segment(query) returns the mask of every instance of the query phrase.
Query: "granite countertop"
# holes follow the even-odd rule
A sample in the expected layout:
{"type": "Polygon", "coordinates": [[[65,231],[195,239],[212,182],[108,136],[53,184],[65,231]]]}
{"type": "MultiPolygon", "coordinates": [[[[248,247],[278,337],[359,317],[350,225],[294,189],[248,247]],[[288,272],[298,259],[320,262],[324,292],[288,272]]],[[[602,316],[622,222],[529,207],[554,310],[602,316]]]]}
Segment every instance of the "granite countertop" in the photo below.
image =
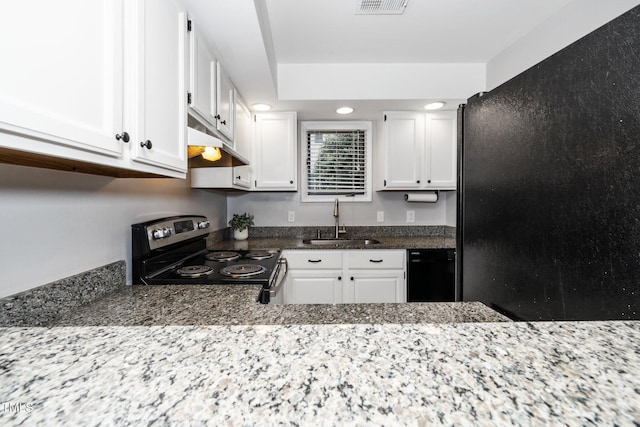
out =
{"type": "Polygon", "coordinates": [[[333,249],[401,249],[455,249],[456,245],[455,237],[441,236],[392,237],[390,236],[376,236],[375,238],[380,243],[372,244],[349,244],[329,245],[325,244],[321,245],[307,244],[303,243],[303,239],[294,237],[274,237],[252,238],[241,241],[230,240],[216,241],[209,243],[209,248],[219,250],[247,250],[270,249],[316,249],[320,250],[333,249]]]}
{"type": "Polygon", "coordinates": [[[367,426],[478,425],[638,425],[640,415],[640,322],[611,322],[404,324],[312,325],[231,325],[203,326],[0,328],[0,395],[3,400],[0,421],[3,425],[187,425],[342,425],[367,426]]]}
{"type": "Polygon", "coordinates": [[[479,302],[388,304],[319,304],[291,305],[261,304],[256,301],[261,289],[260,285],[180,285],[148,286],[141,285],[122,288],[90,303],[63,314],[48,324],[48,326],[153,326],[176,325],[257,325],[399,323],[505,322],[511,320],[479,302]]]}

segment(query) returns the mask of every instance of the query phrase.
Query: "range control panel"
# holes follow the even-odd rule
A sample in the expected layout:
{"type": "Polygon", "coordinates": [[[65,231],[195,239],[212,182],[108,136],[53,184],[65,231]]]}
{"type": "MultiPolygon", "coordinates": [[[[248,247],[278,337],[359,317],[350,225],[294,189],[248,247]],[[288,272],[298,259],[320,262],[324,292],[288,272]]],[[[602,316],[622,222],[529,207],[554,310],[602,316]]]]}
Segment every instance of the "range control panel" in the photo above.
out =
{"type": "Polygon", "coordinates": [[[152,250],[190,239],[194,237],[208,235],[210,223],[206,217],[202,216],[179,216],[151,222],[145,224],[146,233],[149,244],[149,248],[152,250]]]}

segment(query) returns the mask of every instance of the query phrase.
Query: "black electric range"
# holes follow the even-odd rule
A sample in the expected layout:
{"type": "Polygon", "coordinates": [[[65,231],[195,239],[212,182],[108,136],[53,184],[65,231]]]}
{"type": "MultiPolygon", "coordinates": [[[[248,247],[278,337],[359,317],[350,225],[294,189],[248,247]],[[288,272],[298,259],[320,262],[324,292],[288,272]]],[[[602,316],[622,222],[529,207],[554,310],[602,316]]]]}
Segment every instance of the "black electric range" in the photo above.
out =
{"type": "Polygon", "coordinates": [[[231,251],[227,250],[208,250],[206,241],[210,224],[206,217],[197,215],[186,215],[163,218],[132,225],[132,267],[134,284],[159,285],[181,285],[262,284],[262,291],[257,300],[266,304],[280,287],[286,272],[286,261],[280,257],[280,251],[272,249],[231,251]]]}

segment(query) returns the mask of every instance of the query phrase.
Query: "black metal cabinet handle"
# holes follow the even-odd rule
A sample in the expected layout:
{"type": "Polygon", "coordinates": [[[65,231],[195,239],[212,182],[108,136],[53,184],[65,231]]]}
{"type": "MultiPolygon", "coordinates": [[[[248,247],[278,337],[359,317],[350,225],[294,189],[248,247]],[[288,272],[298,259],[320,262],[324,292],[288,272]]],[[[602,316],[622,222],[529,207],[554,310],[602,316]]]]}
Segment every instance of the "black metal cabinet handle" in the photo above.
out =
{"type": "Polygon", "coordinates": [[[241,178],[241,176],[239,175],[235,177],[237,178],[235,179],[240,180],[241,178]]]}
{"type": "Polygon", "coordinates": [[[337,279],[339,280],[337,281],[340,281],[342,280],[342,277],[340,276],[339,275],[337,279]]]}
{"type": "Polygon", "coordinates": [[[218,114],[214,116],[215,119],[220,120],[221,118],[220,114],[218,114]]]}
{"type": "Polygon", "coordinates": [[[320,263],[322,260],[321,259],[313,260],[309,259],[308,262],[311,263],[320,263]]]}
{"type": "Polygon", "coordinates": [[[372,259],[370,259],[369,262],[374,263],[382,263],[383,261],[383,259],[376,260],[372,259]]]}
{"type": "Polygon", "coordinates": [[[140,146],[142,147],[146,147],[147,149],[151,149],[152,147],[152,142],[149,140],[147,140],[143,142],[140,142],[140,146]]]}
{"type": "Polygon", "coordinates": [[[418,180],[415,182],[419,184],[420,182],[420,180],[418,180]]]}
{"type": "Polygon", "coordinates": [[[429,183],[431,183],[431,180],[426,181],[429,183]]]}
{"type": "Polygon", "coordinates": [[[222,120],[221,123],[224,125],[226,125],[226,120],[222,120]]]}
{"type": "Polygon", "coordinates": [[[127,132],[123,132],[120,134],[116,134],[115,136],[116,140],[120,141],[121,139],[124,143],[128,143],[130,141],[130,137],[128,133],[127,132]]]}
{"type": "Polygon", "coordinates": [[[353,281],[354,279],[353,275],[351,278],[350,276],[350,280],[353,281]]]}
{"type": "Polygon", "coordinates": [[[290,184],[293,184],[295,182],[292,180],[290,180],[290,184]]]}

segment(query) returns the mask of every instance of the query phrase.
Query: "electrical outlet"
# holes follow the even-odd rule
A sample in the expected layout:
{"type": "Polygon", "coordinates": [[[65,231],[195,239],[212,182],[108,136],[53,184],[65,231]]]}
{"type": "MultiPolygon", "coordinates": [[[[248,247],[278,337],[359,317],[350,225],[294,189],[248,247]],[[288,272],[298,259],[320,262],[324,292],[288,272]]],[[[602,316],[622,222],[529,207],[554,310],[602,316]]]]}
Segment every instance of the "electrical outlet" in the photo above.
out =
{"type": "Polygon", "coordinates": [[[415,223],[415,211],[413,210],[407,210],[406,213],[406,222],[409,223],[415,223]]]}
{"type": "Polygon", "coordinates": [[[384,222],[384,211],[377,211],[377,222],[384,222]]]}
{"type": "Polygon", "coordinates": [[[295,211],[288,211],[288,222],[291,223],[295,222],[295,211]]]}

